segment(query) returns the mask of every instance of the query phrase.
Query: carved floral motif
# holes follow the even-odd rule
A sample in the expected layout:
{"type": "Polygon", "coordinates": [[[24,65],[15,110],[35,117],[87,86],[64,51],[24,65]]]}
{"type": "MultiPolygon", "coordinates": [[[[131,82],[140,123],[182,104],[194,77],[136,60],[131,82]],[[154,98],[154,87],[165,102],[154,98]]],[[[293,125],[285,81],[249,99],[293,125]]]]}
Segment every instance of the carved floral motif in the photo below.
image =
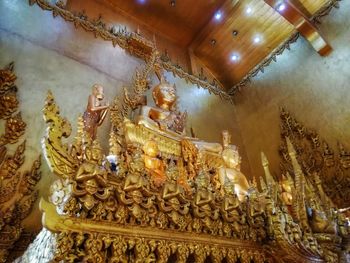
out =
{"type": "Polygon", "coordinates": [[[40,156],[33,163],[31,170],[26,172],[21,172],[20,169],[24,162],[25,140],[17,146],[13,154],[9,154],[8,144],[14,144],[18,143],[24,133],[26,124],[22,120],[19,112],[16,114],[18,110],[18,101],[16,96],[17,88],[15,84],[16,77],[13,71],[13,62],[6,68],[0,70],[0,114],[1,120],[5,121],[5,134],[0,135],[0,262],[6,262],[7,257],[15,242],[21,237],[22,229],[22,220],[28,216],[37,197],[37,192],[34,187],[40,178],[40,156]]]}

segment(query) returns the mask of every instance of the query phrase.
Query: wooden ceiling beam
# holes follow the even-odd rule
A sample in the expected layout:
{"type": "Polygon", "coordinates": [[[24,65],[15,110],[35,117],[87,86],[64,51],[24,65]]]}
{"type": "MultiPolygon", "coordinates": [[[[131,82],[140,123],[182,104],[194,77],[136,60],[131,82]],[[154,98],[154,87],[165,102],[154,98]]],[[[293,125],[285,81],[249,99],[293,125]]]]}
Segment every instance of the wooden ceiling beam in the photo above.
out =
{"type": "Polygon", "coordinates": [[[305,39],[307,39],[314,49],[322,56],[327,56],[332,50],[332,48],[322,36],[318,30],[306,16],[293,4],[289,1],[285,0],[286,1],[276,0],[264,0],[264,2],[271,6],[271,7],[288,21],[296,28],[305,39]],[[278,10],[282,3],[286,7],[282,10],[278,10]]]}

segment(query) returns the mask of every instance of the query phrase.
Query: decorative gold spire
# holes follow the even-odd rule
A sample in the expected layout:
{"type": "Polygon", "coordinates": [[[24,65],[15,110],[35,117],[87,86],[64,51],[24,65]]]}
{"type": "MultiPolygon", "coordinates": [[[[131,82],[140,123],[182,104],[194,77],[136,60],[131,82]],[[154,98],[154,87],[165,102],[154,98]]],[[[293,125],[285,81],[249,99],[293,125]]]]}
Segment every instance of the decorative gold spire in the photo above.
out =
{"type": "Polygon", "coordinates": [[[267,158],[265,154],[263,153],[265,152],[261,152],[261,155],[262,165],[264,169],[265,175],[266,184],[269,185],[274,185],[275,183],[275,181],[272,176],[269,169],[269,163],[267,158]]]}
{"type": "Polygon", "coordinates": [[[114,131],[113,126],[112,126],[110,131],[109,138],[109,155],[113,155],[118,156],[121,150],[120,144],[118,142],[117,137],[114,131]]]}

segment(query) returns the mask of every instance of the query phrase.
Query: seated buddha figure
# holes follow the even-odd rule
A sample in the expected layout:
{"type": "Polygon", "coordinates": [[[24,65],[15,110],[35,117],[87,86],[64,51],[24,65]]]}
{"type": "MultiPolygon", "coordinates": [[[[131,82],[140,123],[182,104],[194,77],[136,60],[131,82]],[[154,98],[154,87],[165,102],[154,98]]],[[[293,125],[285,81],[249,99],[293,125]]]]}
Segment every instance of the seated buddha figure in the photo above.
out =
{"type": "Polygon", "coordinates": [[[179,141],[183,139],[190,140],[198,149],[202,149],[216,153],[220,153],[222,150],[222,146],[217,143],[210,143],[202,141],[196,138],[186,137],[185,135],[186,131],[185,130],[186,126],[187,112],[182,113],[176,109],[177,96],[176,95],[176,86],[169,83],[164,77],[158,69],[156,73],[160,83],[153,88],[152,94],[156,107],[146,106],[142,106],[140,116],[136,117],[137,124],[141,124],[148,128],[168,137],[179,141]]]}
{"type": "Polygon", "coordinates": [[[223,138],[223,143],[224,149],[221,154],[225,165],[219,168],[219,178],[221,185],[225,185],[226,178],[230,180],[233,184],[239,201],[243,202],[246,198],[249,187],[249,183],[244,175],[240,170],[241,157],[240,157],[236,146],[230,144],[230,133],[226,130],[222,132],[223,138]]]}

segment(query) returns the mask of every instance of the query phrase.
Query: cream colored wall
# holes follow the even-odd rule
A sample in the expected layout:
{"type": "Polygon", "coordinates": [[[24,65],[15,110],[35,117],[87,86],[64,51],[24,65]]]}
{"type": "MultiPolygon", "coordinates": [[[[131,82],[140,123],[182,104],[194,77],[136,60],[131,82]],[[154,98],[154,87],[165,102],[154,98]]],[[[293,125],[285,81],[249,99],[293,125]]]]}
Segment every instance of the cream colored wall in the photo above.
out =
{"type": "Polygon", "coordinates": [[[334,147],[337,141],[341,141],[350,148],[349,140],[350,136],[349,122],[350,118],[350,109],[349,105],[350,99],[350,21],[349,17],[350,11],[350,1],[341,1],[339,10],[335,9],[324,19],[320,29],[324,36],[335,50],[327,57],[320,57],[302,37],[292,46],[290,51],[285,51],[282,55],[277,57],[277,61],[265,69],[265,73],[260,73],[253,81],[251,85],[243,89],[242,93],[236,97],[235,110],[241,131],[244,144],[252,170],[252,175],[259,176],[263,174],[260,158],[260,151],[264,151],[271,163],[271,170],[276,173],[279,171],[279,162],[278,149],[280,141],[280,130],[279,107],[283,106],[294,115],[297,119],[308,127],[314,129],[334,147]]]}
{"type": "MultiPolygon", "coordinates": [[[[51,13],[43,11],[37,6],[30,7],[27,1],[19,0],[2,0],[0,4],[0,67],[4,66],[10,62],[15,60],[15,72],[18,77],[16,83],[19,89],[18,95],[23,119],[27,124],[25,137],[27,141],[26,160],[24,168],[29,168],[32,162],[41,152],[40,141],[45,131],[45,126],[41,112],[48,89],[51,89],[61,110],[62,116],[67,117],[74,127],[78,115],[83,113],[92,85],[97,82],[104,86],[107,97],[111,100],[120,92],[123,85],[129,86],[135,69],[141,66],[143,62],[126,54],[121,48],[113,48],[111,43],[98,39],[80,29],[75,29],[73,25],[60,18],[54,19],[51,13]]],[[[179,78],[174,78],[171,74],[167,74],[168,80],[175,83],[178,89],[181,110],[187,109],[189,116],[188,124],[193,127],[198,137],[212,141],[221,141],[220,130],[227,129],[233,133],[233,143],[240,146],[244,161],[242,171],[249,175],[249,166],[246,159],[232,105],[205,91],[187,83],[179,78]]],[[[50,183],[54,180],[54,176],[50,173],[44,160],[42,160],[42,178],[38,185],[40,196],[48,197],[50,183]]],[[[36,230],[40,228],[40,213],[36,202],[34,211],[25,222],[26,229],[36,230]]],[[[106,121],[99,131],[99,138],[103,140],[106,146],[106,135],[110,124],[106,121]]]]}

